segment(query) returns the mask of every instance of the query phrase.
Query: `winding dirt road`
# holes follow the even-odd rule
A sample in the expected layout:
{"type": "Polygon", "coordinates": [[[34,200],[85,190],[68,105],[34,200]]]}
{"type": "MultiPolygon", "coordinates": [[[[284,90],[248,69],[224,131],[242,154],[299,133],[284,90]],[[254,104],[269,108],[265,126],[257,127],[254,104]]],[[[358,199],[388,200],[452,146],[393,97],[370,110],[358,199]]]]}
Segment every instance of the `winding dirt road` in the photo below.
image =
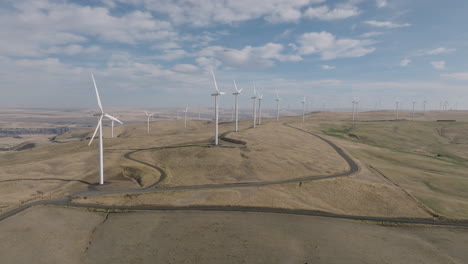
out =
{"type": "MultiPolygon", "coordinates": [[[[448,219],[426,218],[405,218],[383,217],[362,216],[338,214],[314,210],[296,209],[289,209],[269,207],[241,206],[127,206],[117,206],[90,204],[82,204],[73,202],[73,198],[112,194],[128,194],[161,192],[191,190],[200,190],[230,188],[257,187],[273,185],[311,181],[350,176],[359,170],[357,163],[339,147],[335,144],[327,139],[314,133],[298,128],[292,126],[288,124],[283,125],[303,132],[320,139],[333,148],[348,164],[349,170],[345,172],[331,175],[319,176],[313,176],[275,181],[234,183],[188,186],[184,186],[157,188],[157,185],[164,181],[167,177],[166,172],[161,168],[152,164],[133,158],[132,154],[143,151],[172,148],[191,147],[195,146],[204,147],[209,147],[209,145],[193,144],[180,145],[142,149],[134,150],[125,154],[124,157],[130,160],[152,168],[160,172],[160,178],[152,184],[142,189],[116,190],[96,190],[90,185],[89,191],[76,193],[59,199],[35,201],[18,207],[0,215],[0,221],[15,215],[29,208],[39,205],[50,205],[103,210],[110,212],[135,211],[214,211],[228,212],[230,211],[243,212],[271,213],[329,217],[334,218],[367,221],[371,221],[380,223],[399,224],[418,224],[442,226],[468,227],[468,222],[448,219]]],[[[227,138],[228,132],[222,135],[220,139],[236,144],[245,145],[246,143],[238,140],[227,138]]],[[[65,180],[63,179],[51,178],[49,179],[36,179],[39,180],[65,180]]],[[[70,181],[78,181],[82,183],[89,184],[88,182],[77,180],[67,180],[70,181]]],[[[31,180],[29,179],[17,179],[20,180],[31,180]]]]}

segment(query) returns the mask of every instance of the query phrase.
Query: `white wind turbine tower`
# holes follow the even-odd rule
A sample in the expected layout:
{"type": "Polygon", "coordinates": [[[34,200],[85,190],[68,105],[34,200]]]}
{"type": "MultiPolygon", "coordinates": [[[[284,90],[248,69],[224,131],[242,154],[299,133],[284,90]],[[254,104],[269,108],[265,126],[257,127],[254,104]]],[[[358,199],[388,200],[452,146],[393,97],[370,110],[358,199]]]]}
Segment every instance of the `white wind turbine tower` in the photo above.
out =
{"type": "Polygon", "coordinates": [[[256,115],[257,111],[256,106],[256,102],[258,98],[255,86],[255,83],[253,83],[254,96],[250,98],[253,99],[253,128],[256,128],[256,115]]]}
{"type": "Polygon", "coordinates": [[[150,118],[152,118],[154,114],[154,113],[149,114],[149,113],[145,111],[144,113],[146,114],[147,118],[147,131],[148,135],[150,131],[150,118]]]}
{"type": "MultiPolygon", "coordinates": [[[[114,138],[114,121],[116,120],[111,119],[111,128],[112,126],[111,133],[111,138],[114,138]]],[[[121,117],[119,116],[115,117],[117,118],[121,117]]]]}
{"type": "Polygon", "coordinates": [[[104,116],[112,120],[112,121],[116,121],[122,124],[123,124],[121,121],[114,117],[104,112],[97,87],[93,74],[91,74],[96,93],[98,105],[101,111],[101,114],[97,126],[93,135],[88,145],[91,145],[92,142],[95,137],[98,130],[99,130],[99,152],[100,158],[99,156],[100,166],[99,170],[100,174],[100,180],[99,182],[101,185],[104,184],[104,180],[103,161],[103,147],[102,126],[102,120],[104,116]]]}
{"type": "Polygon", "coordinates": [[[276,104],[277,110],[276,117],[276,121],[279,121],[280,107],[279,109],[280,102],[280,100],[277,89],[276,91],[276,104]]]}
{"type": "Polygon", "coordinates": [[[236,91],[232,94],[235,96],[235,128],[235,132],[238,132],[238,96],[241,94],[242,90],[243,89],[238,89],[236,83],[234,79],[233,80],[234,86],[236,91]]]}
{"type": "Polygon", "coordinates": [[[423,101],[423,111],[425,114],[426,108],[427,101],[423,101]]]}
{"type": "Polygon", "coordinates": [[[258,124],[261,125],[261,103],[263,98],[263,94],[262,93],[259,97],[258,95],[258,124]]]}
{"type": "Polygon", "coordinates": [[[413,104],[412,113],[412,120],[414,121],[415,107],[416,102],[414,101],[411,103],[413,104]]]}
{"type": "Polygon", "coordinates": [[[187,128],[187,115],[189,107],[187,105],[184,111],[183,110],[184,114],[184,127],[187,128]]]}
{"type": "Polygon", "coordinates": [[[213,70],[211,70],[212,75],[216,91],[216,92],[210,95],[215,97],[215,145],[218,145],[218,117],[219,119],[218,112],[218,96],[225,94],[224,92],[220,92],[218,88],[217,84],[213,70]]]}
{"type": "Polygon", "coordinates": [[[399,117],[399,106],[400,102],[398,101],[395,102],[396,108],[396,119],[400,118],[399,117]]]}
{"type": "Polygon", "coordinates": [[[305,118],[305,108],[306,98],[304,95],[303,99],[302,103],[301,101],[303,110],[302,113],[302,121],[304,124],[305,118]]]}
{"type": "Polygon", "coordinates": [[[353,99],[352,104],[352,120],[354,125],[355,121],[355,119],[356,107],[357,109],[356,105],[357,103],[355,99],[353,99]]]}

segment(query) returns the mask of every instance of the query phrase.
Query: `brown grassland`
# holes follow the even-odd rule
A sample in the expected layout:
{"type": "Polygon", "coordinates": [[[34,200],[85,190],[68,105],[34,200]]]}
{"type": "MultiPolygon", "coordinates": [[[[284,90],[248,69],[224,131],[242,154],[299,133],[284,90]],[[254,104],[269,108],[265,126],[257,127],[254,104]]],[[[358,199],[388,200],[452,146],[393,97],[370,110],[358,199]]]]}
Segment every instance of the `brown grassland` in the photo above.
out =
{"type": "MultiPolygon", "coordinates": [[[[90,190],[122,190],[122,193],[78,196],[72,202],[83,204],[142,206],[161,205],[175,206],[206,205],[231,206],[250,206],[315,210],[346,215],[386,217],[468,219],[468,112],[453,111],[418,113],[413,120],[410,112],[401,112],[403,120],[395,121],[393,111],[361,112],[353,125],[349,113],[320,112],[308,114],[304,124],[296,117],[283,117],[280,123],[266,118],[263,124],[252,130],[250,120],[242,120],[239,133],[232,132],[233,123],[220,123],[220,133],[236,142],[221,141],[221,146],[212,146],[213,122],[190,120],[186,130],[182,120],[157,120],[151,123],[151,133],[146,133],[146,123],[137,123],[115,127],[116,138],[110,138],[110,127],[104,127],[104,157],[106,186],[87,185],[98,181],[97,142],[87,146],[93,128],[83,128],[57,136],[54,142],[43,140],[30,150],[0,152],[0,214],[29,202],[58,198],[90,190]],[[231,183],[254,183],[337,174],[349,170],[349,166],[330,145],[305,131],[316,133],[337,144],[359,164],[359,171],[346,177],[263,186],[172,190],[163,189],[184,186],[207,186],[231,183]],[[162,168],[167,178],[156,186],[157,192],[126,194],[125,190],[151,189],[161,176],[161,172],[145,163],[162,168]],[[456,119],[457,122],[436,122],[437,119],[456,119]]],[[[468,256],[462,246],[468,243],[468,229],[419,226],[384,226],[366,222],[318,217],[264,213],[171,211],[114,213],[56,206],[36,206],[0,222],[0,233],[4,234],[0,244],[0,263],[107,263],[319,263],[462,263],[468,261],[468,256]]]]}

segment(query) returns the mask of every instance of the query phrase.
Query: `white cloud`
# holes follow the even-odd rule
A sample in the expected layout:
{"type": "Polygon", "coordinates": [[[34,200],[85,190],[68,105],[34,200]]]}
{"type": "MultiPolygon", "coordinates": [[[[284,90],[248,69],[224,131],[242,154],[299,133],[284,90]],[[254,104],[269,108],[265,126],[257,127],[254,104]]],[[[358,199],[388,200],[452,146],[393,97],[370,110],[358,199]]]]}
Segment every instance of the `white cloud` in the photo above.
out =
{"type": "Polygon", "coordinates": [[[69,55],[87,52],[85,48],[81,49],[77,46],[96,38],[104,42],[135,44],[141,41],[152,41],[177,37],[170,23],[155,19],[150,12],[134,11],[118,16],[114,15],[105,7],[88,7],[62,1],[37,0],[39,1],[21,1],[11,2],[11,6],[0,8],[0,38],[4,40],[0,44],[0,54],[14,56],[43,56],[48,54],[50,50],[55,51],[61,50],[69,55]]]}
{"type": "Polygon", "coordinates": [[[442,47],[440,47],[438,48],[424,52],[424,54],[428,55],[432,55],[447,54],[455,51],[455,49],[442,47]]]}
{"type": "Polygon", "coordinates": [[[411,62],[411,60],[406,58],[402,60],[399,65],[402,67],[404,67],[408,66],[411,62]]]}
{"type": "Polygon", "coordinates": [[[177,72],[189,73],[198,72],[200,70],[197,66],[190,64],[178,64],[171,68],[171,69],[177,72]]]}
{"type": "Polygon", "coordinates": [[[326,32],[315,33],[317,32],[313,32],[309,33],[306,33],[299,37],[298,41],[299,47],[298,46],[299,53],[303,55],[314,54],[320,54],[322,60],[329,60],[339,58],[360,57],[366,55],[375,51],[375,47],[369,47],[374,43],[368,40],[344,39],[337,39],[333,34],[326,32]]]}
{"type": "Polygon", "coordinates": [[[408,27],[412,25],[408,23],[400,24],[388,21],[381,21],[370,20],[362,22],[364,23],[374,27],[384,28],[388,28],[390,29],[397,28],[408,27]]]}
{"type": "Polygon", "coordinates": [[[387,4],[387,0],[376,0],[376,4],[378,8],[382,8],[387,6],[388,2],[387,4]]]}
{"type": "Polygon", "coordinates": [[[332,70],[337,68],[334,66],[326,65],[322,65],[321,68],[325,70],[332,70]]]}
{"type": "Polygon", "coordinates": [[[361,34],[360,37],[365,38],[369,38],[378,36],[383,35],[383,32],[379,32],[374,31],[370,32],[369,32],[361,34]]]}
{"type": "Polygon", "coordinates": [[[286,7],[275,11],[271,14],[265,17],[266,20],[272,23],[292,22],[296,22],[301,18],[302,14],[300,10],[301,9],[286,7]]]}
{"type": "Polygon", "coordinates": [[[169,50],[164,50],[162,55],[160,55],[154,56],[158,59],[167,60],[165,61],[170,61],[183,58],[188,56],[189,55],[185,50],[181,49],[167,49],[169,50]]]}
{"type": "Polygon", "coordinates": [[[256,47],[246,46],[244,48],[240,49],[225,48],[220,46],[211,46],[204,49],[197,53],[199,61],[197,61],[200,66],[205,66],[208,58],[213,58],[220,62],[225,66],[237,68],[266,68],[275,65],[275,61],[279,61],[283,62],[288,61],[298,61],[302,60],[301,56],[293,54],[283,54],[284,47],[282,44],[272,43],[268,43],[264,45],[256,47]]]}
{"type": "Polygon", "coordinates": [[[440,70],[444,70],[446,68],[445,65],[445,61],[432,61],[430,62],[434,69],[440,70]]]}
{"type": "Polygon", "coordinates": [[[313,7],[309,7],[304,13],[304,17],[312,19],[324,20],[328,21],[333,20],[345,19],[351,17],[356,16],[360,14],[360,10],[356,7],[351,5],[343,5],[330,10],[327,6],[313,7]]]}
{"type": "Polygon", "coordinates": [[[89,54],[96,53],[102,50],[101,49],[101,48],[95,45],[89,46],[90,47],[85,47],[81,45],[73,44],[69,45],[63,46],[55,46],[48,48],[50,49],[45,50],[46,53],[51,54],[63,54],[70,55],[85,54],[89,54]]]}
{"type": "Polygon", "coordinates": [[[457,80],[468,81],[468,72],[459,72],[457,73],[451,73],[441,74],[441,78],[442,77],[450,79],[457,80]]]}
{"type": "MultiPolygon", "coordinates": [[[[132,3],[144,6],[146,9],[167,15],[171,21],[177,24],[188,24],[192,26],[207,26],[218,23],[229,24],[261,18],[273,23],[297,21],[301,16],[301,9],[305,8],[311,5],[324,2],[326,0],[259,0],[255,1],[247,0],[207,0],[203,1],[183,0],[139,0],[132,3]]],[[[122,0],[121,2],[127,2],[122,0]]]]}

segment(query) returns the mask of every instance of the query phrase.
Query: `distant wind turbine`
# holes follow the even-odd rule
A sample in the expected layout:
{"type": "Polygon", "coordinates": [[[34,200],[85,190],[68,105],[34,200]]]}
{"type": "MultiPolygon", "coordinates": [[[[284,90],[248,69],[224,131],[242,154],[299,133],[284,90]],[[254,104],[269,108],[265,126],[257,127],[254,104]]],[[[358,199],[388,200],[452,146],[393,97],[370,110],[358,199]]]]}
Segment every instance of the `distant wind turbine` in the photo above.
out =
{"type": "Polygon", "coordinates": [[[354,99],[353,98],[352,105],[352,120],[354,125],[355,121],[355,117],[356,111],[357,105],[356,107],[357,101],[354,99]]]}
{"type": "Polygon", "coordinates": [[[256,102],[258,98],[255,86],[255,83],[253,83],[254,96],[250,98],[253,99],[253,128],[256,128],[256,115],[257,111],[256,106],[256,102]]]}
{"type": "Polygon", "coordinates": [[[302,121],[304,124],[305,118],[305,108],[306,98],[304,95],[303,99],[302,103],[301,101],[303,110],[302,113],[302,121]]]}
{"type": "Polygon", "coordinates": [[[416,102],[413,101],[412,104],[413,105],[412,112],[412,120],[414,120],[415,108],[416,102]]]}
{"type": "Polygon", "coordinates": [[[423,111],[425,114],[426,108],[427,101],[424,101],[423,104],[423,111]]]}
{"type": "Polygon", "coordinates": [[[396,105],[396,119],[400,118],[399,117],[399,106],[400,102],[396,101],[395,103],[396,105]]]}
{"type": "MultiPolygon", "coordinates": [[[[114,121],[116,121],[112,119],[111,122],[111,128],[112,126],[111,133],[111,138],[114,138],[114,121]]],[[[121,117],[119,116],[115,117],[117,118],[121,117]]]]}
{"type": "Polygon", "coordinates": [[[235,92],[233,94],[235,97],[235,132],[238,132],[238,97],[241,93],[242,92],[242,88],[240,89],[238,89],[236,83],[234,79],[233,80],[234,85],[235,89],[235,92]]]}
{"type": "Polygon", "coordinates": [[[225,94],[224,92],[220,92],[218,88],[214,72],[211,70],[212,75],[216,91],[216,92],[210,95],[215,97],[215,145],[218,145],[218,121],[219,117],[218,110],[218,96],[225,94]]]}
{"type": "Polygon", "coordinates": [[[189,107],[187,105],[184,111],[183,110],[184,114],[184,127],[187,128],[187,115],[189,107]]]}
{"type": "Polygon", "coordinates": [[[261,103],[263,98],[263,94],[262,93],[259,97],[258,95],[258,124],[261,125],[261,120],[262,116],[261,111],[261,103]]]}
{"type": "Polygon", "coordinates": [[[149,114],[149,113],[145,111],[144,113],[146,114],[147,118],[147,131],[148,135],[150,131],[150,118],[152,118],[154,114],[154,113],[149,114]]]}
{"type": "Polygon", "coordinates": [[[99,153],[100,169],[99,167],[100,180],[99,182],[101,185],[104,184],[103,157],[103,147],[102,126],[102,120],[104,116],[112,120],[112,121],[116,121],[122,124],[123,124],[121,121],[114,117],[104,112],[97,87],[93,74],[91,74],[96,93],[98,105],[101,111],[101,113],[98,124],[92,137],[88,145],[91,145],[92,142],[95,137],[98,130],[99,130],[99,153]]]}
{"type": "Polygon", "coordinates": [[[280,100],[277,89],[276,91],[276,104],[277,110],[276,117],[276,121],[279,121],[280,109],[280,100]]]}

